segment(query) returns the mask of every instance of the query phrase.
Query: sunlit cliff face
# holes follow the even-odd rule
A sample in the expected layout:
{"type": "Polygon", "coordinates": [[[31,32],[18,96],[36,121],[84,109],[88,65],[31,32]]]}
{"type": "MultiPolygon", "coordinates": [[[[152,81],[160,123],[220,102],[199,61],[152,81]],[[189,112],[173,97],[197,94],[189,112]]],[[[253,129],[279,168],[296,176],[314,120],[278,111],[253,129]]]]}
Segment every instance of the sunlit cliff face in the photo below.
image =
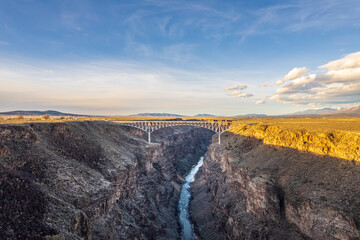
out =
{"type": "MultiPolygon", "coordinates": [[[[306,123],[306,120],[298,120],[303,122],[307,128],[295,127],[295,128],[288,123],[276,124],[254,124],[250,125],[239,123],[230,129],[229,131],[236,134],[262,139],[265,144],[287,147],[323,155],[327,155],[352,161],[360,161],[360,138],[358,129],[359,125],[355,123],[348,129],[335,130],[337,125],[342,124],[340,120],[338,123],[325,120],[317,120],[324,122],[320,123],[306,123]]],[[[352,121],[348,119],[347,121],[352,121]]]]}

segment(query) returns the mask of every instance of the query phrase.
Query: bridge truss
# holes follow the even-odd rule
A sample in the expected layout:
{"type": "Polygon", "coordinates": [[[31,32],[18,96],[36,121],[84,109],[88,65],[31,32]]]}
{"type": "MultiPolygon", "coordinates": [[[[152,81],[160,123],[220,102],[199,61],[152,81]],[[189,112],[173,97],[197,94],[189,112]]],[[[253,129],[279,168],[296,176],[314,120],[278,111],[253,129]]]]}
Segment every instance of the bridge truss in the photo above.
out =
{"type": "Polygon", "coordinates": [[[151,133],[152,133],[157,130],[162,128],[176,126],[189,126],[200,127],[208,129],[218,133],[218,143],[221,144],[221,134],[231,128],[232,122],[226,121],[114,121],[114,123],[115,123],[126,126],[137,128],[142,130],[148,133],[148,142],[151,143],[151,133]]]}

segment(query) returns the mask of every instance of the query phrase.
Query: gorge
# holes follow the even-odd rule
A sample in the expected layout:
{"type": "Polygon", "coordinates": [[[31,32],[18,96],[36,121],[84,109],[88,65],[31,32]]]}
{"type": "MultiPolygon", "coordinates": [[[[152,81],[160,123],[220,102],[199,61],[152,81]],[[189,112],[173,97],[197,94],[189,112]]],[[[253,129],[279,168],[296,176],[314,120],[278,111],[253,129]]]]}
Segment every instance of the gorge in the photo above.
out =
{"type": "Polygon", "coordinates": [[[34,123],[19,125],[0,125],[0,235],[4,239],[181,239],[181,226],[178,220],[178,204],[182,185],[185,181],[184,177],[203,155],[207,154],[191,188],[190,215],[198,239],[360,239],[360,198],[359,191],[360,167],[358,162],[325,155],[319,155],[287,147],[264,144],[261,139],[228,132],[224,132],[221,146],[217,142],[217,136],[207,129],[182,126],[161,129],[152,134],[154,144],[148,144],[146,134],[140,130],[99,121],[88,122],[34,123]]]}
{"type": "Polygon", "coordinates": [[[194,233],[193,226],[190,219],[189,206],[191,196],[190,189],[190,185],[193,181],[194,183],[196,173],[198,172],[200,168],[203,164],[204,157],[202,156],[197,164],[192,168],[190,172],[185,178],[185,182],[182,186],[179,203],[179,221],[182,228],[182,239],[185,240],[192,240],[196,237],[194,233]]]}

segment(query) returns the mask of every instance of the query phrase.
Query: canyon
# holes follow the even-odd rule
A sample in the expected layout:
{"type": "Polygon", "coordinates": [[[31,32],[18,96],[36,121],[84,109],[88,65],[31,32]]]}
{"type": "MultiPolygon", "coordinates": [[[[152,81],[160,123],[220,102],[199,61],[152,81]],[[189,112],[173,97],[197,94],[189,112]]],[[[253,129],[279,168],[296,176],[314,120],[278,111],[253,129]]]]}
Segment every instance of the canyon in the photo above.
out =
{"type": "Polygon", "coordinates": [[[358,162],[300,151],[296,149],[264,144],[262,140],[257,138],[234,134],[229,132],[224,134],[222,146],[215,144],[210,145],[198,178],[192,188],[193,199],[191,203],[192,218],[200,239],[354,239],[360,239],[360,188],[358,184],[360,179],[360,167],[358,162]]]}
{"type": "Polygon", "coordinates": [[[5,239],[181,239],[177,208],[184,177],[197,162],[205,154],[203,165],[191,186],[190,216],[198,239],[360,239],[360,167],[359,162],[309,151],[265,143],[264,137],[257,137],[241,132],[225,132],[222,136],[222,145],[217,144],[217,136],[207,129],[183,126],[160,129],[152,134],[154,144],[147,144],[145,133],[137,129],[117,125],[109,122],[95,121],[91,122],[35,123],[17,125],[0,125],[0,236],[5,239]]]}
{"type": "Polygon", "coordinates": [[[154,142],[161,138],[161,143],[149,144],[143,140],[146,136],[139,130],[123,127],[113,124],[98,122],[68,122],[60,123],[0,126],[1,157],[0,180],[0,233],[1,239],[177,239],[180,235],[177,213],[177,206],[183,177],[204,153],[213,133],[209,130],[186,127],[161,129],[154,136],[154,142]]]}

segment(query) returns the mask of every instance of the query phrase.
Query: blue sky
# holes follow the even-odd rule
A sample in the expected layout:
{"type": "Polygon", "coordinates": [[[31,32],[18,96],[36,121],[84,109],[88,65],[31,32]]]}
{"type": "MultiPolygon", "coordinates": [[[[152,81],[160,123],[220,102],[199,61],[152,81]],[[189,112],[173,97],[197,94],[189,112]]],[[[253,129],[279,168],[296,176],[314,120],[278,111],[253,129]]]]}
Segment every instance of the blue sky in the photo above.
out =
{"type": "Polygon", "coordinates": [[[141,112],[168,112],[185,114],[208,113],[223,115],[234,115],[250,113],[283,114],[310,108],[333,107],[347,107],[360,104],[360,67],[356,64],[346,66],[346,62],[359,62],[360,24],[360,1],[353,0],[241,1],[171,1],[159,0],[137,1],[78,1],[2,0],[0,4],[0,110],[28,109],[54,109],[64,111],[99,114],[131,114],[141,112]]]}

